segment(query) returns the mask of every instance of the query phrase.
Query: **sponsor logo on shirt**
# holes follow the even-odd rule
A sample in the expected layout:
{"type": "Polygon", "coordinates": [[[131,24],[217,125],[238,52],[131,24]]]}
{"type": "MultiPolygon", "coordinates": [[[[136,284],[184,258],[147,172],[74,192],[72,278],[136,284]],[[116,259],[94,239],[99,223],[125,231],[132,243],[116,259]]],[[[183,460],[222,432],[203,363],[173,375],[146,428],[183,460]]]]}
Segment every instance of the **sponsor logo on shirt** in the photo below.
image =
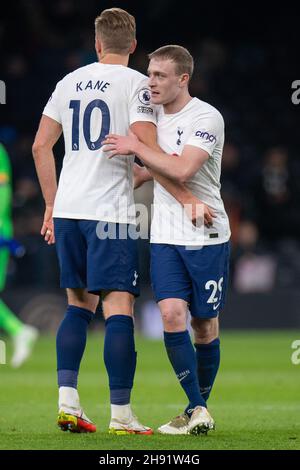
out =
{"type": "Polygon", "coordinates": [[[149,89],[145,88],[142,88],[139,92],[138,97],[141,103],[147,106],[150,105],[151,95],[149,89]]]}
{"type": "Polygon", "coordinates": [[[199,137],[208,141],[212,143],[216,143],[217,140],[215,135],[211,134],[208,133],[210,132],[204,131],[198,130],[200,131],[196,131],[195,136],[199,137]]]}
{"type": "Polygon", "coordinates": [[[153,114],[153,110],[152,108],[148,108],[144,106],[138,106],[137,111],[138,113],[153,114]]]}

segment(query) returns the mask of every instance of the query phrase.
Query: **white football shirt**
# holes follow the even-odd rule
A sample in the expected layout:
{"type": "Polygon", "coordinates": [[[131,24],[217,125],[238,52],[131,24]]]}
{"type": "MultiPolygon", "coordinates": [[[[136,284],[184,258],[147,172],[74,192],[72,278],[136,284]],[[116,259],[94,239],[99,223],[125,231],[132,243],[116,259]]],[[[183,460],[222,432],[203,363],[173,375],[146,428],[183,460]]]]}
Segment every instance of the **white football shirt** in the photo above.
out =
{"type": "Polygon", "coordinates": [[[124,135],[128,134],[129,126],[136,121],[149,121],[156,124],[156,111],[150,103],[150,94],[147,86],[148,78],[142,74],[122,65],[101,64],[97,62],[78,69],[64,77],[57,85],[53,94],[42,113],[62,124],[65,144],[65,154],[52,216],[62,218],[97,220],[124,223],[135,223],[135,212],[133,194],[133,158],[126,156],[109,159],[107,153],[103,152],[101,144],[106,134],[113,133],[124,135]]]}
{"type": "Polygon", "coordinates": [[[220,244],[230,240],[230,230],[228,218],[220,194],[220,186],[221,163],[224,140],[224,122],[221,114],[212,106],[196,98],[192,98],[180,112],[173,114],[165,114],[162,106],[159,110],[157,128],[159,145],[167,154],[174,154],[174,158],[179,158],[186,144],[205,150],[209,154],[209,158],[191,179],[187,182],[187,186],[194,195],[214,210],[217,217],[213,219],[213,226],[207,229],[204,225],[197,227],[193,226],[181,204],[157,182],[154,183],[154,208],[151,229],[151,242],[192,246],[198,246],[220,244]]]}

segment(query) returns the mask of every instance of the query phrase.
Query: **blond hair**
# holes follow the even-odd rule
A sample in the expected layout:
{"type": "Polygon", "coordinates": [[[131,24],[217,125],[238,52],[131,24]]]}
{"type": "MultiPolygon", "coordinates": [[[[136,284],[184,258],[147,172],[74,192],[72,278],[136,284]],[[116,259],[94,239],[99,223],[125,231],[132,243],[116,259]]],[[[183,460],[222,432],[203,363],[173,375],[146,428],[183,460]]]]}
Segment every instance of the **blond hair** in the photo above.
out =
{"type": "Polygon", "coordinates": [[[135,18],[126,11],[120,8],[111,8],[103,11],[95,20],[95,29],[96,35],[102,42],[104,50],[107,52],[125,55],[129,53],[132,44],[136,37],[136,27],[135,18]]]}
{"type": "Polygon", "coordinates": [[[168,59],[174,62],[176,74],[179,75],[187,73],[191,79],[193,73],[194,65],[194,61],[192,56],[189,51],[185,48],[181,46],[177,45],[167,45],[161,47],[157,49],[153,52],[148,55],[150,60],[154,58],[157,59],[164,59],[162,60],[168,59]]]}

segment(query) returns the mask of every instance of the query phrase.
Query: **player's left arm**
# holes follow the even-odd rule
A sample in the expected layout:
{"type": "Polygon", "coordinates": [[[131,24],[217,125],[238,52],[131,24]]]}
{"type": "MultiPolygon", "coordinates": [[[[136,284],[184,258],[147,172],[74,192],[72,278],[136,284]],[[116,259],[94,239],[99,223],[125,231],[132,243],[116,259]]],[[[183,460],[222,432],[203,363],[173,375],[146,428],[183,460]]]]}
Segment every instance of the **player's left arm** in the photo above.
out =
{"type": "Polygon", "coordinates": [[[145,182],[153,180],[153,178],[149,171],[145,166],[141,166],[136,163],[135,163],[133,168],[134,182],[134,189],[137,189],[145,183],[145,182]]]}
{"type": "Polygon", "coordinates": [[[43,114],[42,116],[32,149],[33,156],[38,177],[42,191],[46,207],[45,210],[44,219],[41,231],[41,235],[45,236],[45,241],[51,244],[55,242],[54,235],[54,231],[52,215],[54,202],[57,189],[57,183],[55,163],[53,152],[53,147],[58,140],[62,132],[62,127],[60,123],[53,119],[43,114]]]}

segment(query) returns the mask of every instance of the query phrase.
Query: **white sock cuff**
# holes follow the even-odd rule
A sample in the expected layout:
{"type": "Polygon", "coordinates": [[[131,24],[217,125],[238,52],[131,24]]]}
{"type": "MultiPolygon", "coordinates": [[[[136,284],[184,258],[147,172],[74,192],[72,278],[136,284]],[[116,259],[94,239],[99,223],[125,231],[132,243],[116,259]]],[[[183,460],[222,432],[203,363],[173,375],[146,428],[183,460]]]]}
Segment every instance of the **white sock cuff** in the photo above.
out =
{"type": "Polygon", "coordinates": [[[61,386],[63,387],[59,387],[59,408],[65,407],[78,409],[80,408],[80,404],[79,397],[77,389],[71,387],[61,386]]]}
{"type": "Polygon", "coordinates": [[[111,404],[111,418],[114,419],[125,420],[130,418],[132,414],[131,408],[130,404],[122,405],[117,405],[111,404]]]}

